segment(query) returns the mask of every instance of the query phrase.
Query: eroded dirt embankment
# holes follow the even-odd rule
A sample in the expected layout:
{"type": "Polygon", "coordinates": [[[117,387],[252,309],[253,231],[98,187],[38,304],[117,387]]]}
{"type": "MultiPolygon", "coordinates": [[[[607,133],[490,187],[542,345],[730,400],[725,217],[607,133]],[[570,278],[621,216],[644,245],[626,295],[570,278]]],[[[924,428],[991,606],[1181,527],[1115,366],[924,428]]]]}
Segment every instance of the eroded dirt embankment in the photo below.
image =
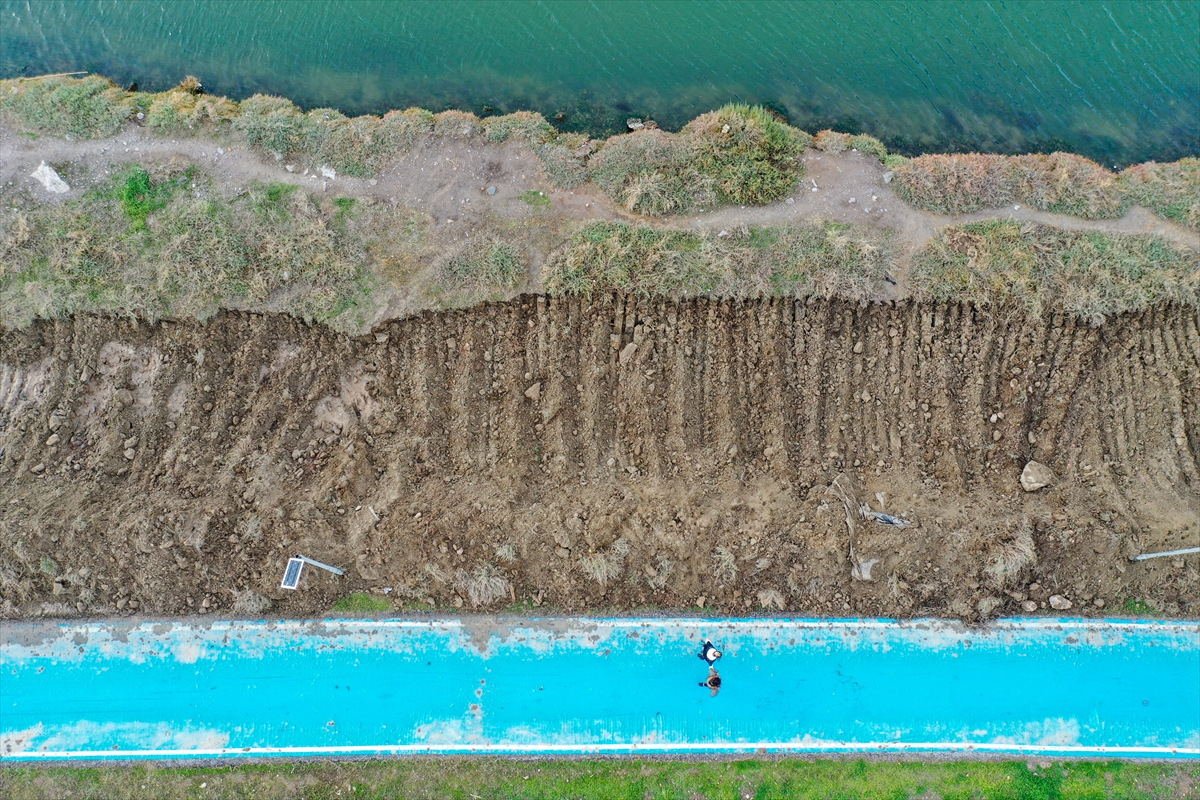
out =
{"type": "Polygon", "coordinates": [[[1169,308],[1091,328],[1063,319],[994,314],[964,306],[859,306],[837,302],[555,301],[526,296],[508,303],[396,321],[356,340],[282,316],[223,314],[207,322],[142,323],[83,317],[0,334],[0,588],[4,616],[218,613],[304,615],[325,612],[337,596],[365,589],[392,600],[500,608],[518,600],[565,609],[709,606],[733,612],[766,606],[813,614],[996,615],[1064,594],[1078,613],[1110,613],[1128,598],[1148,599],[1167,614],[1195,614],[1199,580],[1193,559],[1129,563],[1131,553],[1195,545],[1200,532],[1200,321],[1196,309],[1169,308]],[[920,523],[902,530],[860,522],[853,542],[858,559],[878,558],[871,583],[851,579],[845,512],[825,487],[842,471],[862,480],[861,502],[920,523]],[[297,552],[347,568],[343,579],[310,569],[297,593],[277,589],[285,560],[297,552]],[[1056,486],[1027,495],[1017,479],[1029,458],[1045,462],[1059,475],[1056,486]]]}

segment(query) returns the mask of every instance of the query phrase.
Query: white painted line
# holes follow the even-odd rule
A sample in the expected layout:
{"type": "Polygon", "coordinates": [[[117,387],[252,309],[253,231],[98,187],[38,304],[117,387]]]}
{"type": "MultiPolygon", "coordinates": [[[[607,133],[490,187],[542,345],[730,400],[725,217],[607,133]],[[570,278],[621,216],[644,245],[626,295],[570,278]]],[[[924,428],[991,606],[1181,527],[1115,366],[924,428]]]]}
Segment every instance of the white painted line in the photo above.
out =
{"type": "Polygon", "coordinates": [[[0,760],[103,759],[156,757],[165,758],[181,758],[222,756],[367,754],[372,753],[417,754],[458,754],[467,753],[505,755],[540,753],[582,754],[607,753],[750,752],[758,750],[804,753],[863,752],[968,752],[1086,756],[1112,755],[1171,756],[1200,757],[1200,748],[1108,746],[1037,745],[949,742],[826,742],[811,743],[777,742],[605,744],[450,745],[395,745],[391,744],[344,746],[229,748],[186,750],[92,750],[86,751],[26,752],[0,756],[0,760]]]}

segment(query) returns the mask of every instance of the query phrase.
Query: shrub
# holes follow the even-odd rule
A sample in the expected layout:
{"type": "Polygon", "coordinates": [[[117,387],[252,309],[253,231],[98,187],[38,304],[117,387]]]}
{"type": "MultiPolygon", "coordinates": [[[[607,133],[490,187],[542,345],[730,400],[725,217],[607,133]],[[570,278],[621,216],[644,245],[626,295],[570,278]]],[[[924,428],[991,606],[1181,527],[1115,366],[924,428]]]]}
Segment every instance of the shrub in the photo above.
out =
{"type": "Polygon", "coordinates": [[[239,115],[233,122],[234,129],[244,137],[248,144],[281,154],[287,154],[299,151],[310,135],[309,128],[311,121],[289,99],[257,94],[241,102],[239,115]]]}
{"type": "Polygon", "coordinates": [[[693,151],[682,137],[656,129],[645,130],[610,138],[588,162],[588,177],[611,197],[628,210],[656,216],[686,210],[696,205],[715,205],[716,199],[711,182],[700,175],[693,165],[693,151]]]}
{"type": "Polygon", "coordinates": [[[1108,218],[1121,216],[1129,205],[1112,173],[1090,160],[1069,153],[1056,153],[1049,155],[1008,156],[975,154],[961,155],[924,155],[896,166],[894,184],[900,197],[915,206],[938,213],[956,214],[1020,203],[1043,210],[1088,218],[1108,218]]]}
{"type": "Polygon", "coordinates": [[[115,134],[135,110],[136,106],[131,97],[106,79],[95,75],[82,78],[54,77],[6,80],[0,83],[0,113],[15,117],[22,126],[35,131],[59,135],[68,134],[83,138],[97,138],[115,134]]]}
{"type": "Polygon", "coordinates": [[[1119,174],[1117,180],[1129,202],[1144,206],[1158,214],[1194,230],[1200,230],[1200,158],[1184,158],[1177,162],[1162,164],[1151,162],[1130,167],[1119,174]]]}
{"type": "Polygon", "coordinates": [[[696,169],[714,182],[720,200],[731,203],[752,204],[768,203],[782,198],[793,190],[803,171],[801,159],[804,149],[813,141],[809,135],[780,121],[768,111],[760,106],[728,105],[717,111],[702,115],[683,128],[682,134],[690,140],[695,152],[696,169]]]}
{"type": "Polygon", "coordinates": [[[1145,234],[1109,234],[1092,231],[1069,231],[1005,220],[992,220],[943,229],[915,258],[910,278],[915,295],[938,300],[967,300],[983,304],[1017,303],[1035,314],[1056,307],[1080,317],[1097,321],[1116,313],[1142,310],[1157,304],[1173,301],[1195,305],[1200,299],[1200,259],[1194,251],[1177,248],[1161,238],[1145,234]]]}
{"type": "Polygon", "coordinates": [[[620,135],[607,140],[589,163],[589,176],[603,191],[630,211],[658,216],[721,203],[759,204],[778,200],[792,191],[802,173],[801,155],[812,137],[779,121],[762,107],[731,105],[692,120],[678,135],[655,129],[620,135]]]}

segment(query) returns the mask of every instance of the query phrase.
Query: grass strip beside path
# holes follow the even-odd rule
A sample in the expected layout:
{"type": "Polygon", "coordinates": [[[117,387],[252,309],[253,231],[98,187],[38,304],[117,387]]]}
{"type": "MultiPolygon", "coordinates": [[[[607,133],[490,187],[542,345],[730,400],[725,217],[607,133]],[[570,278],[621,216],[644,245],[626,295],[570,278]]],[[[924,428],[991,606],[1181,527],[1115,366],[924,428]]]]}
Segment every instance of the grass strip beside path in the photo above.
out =
{"type": "Polygon", "coordinates": [[[310,762],[206,767],[112,766],[104,768],[52,767],[8,767],[0,772],[0,791],[12,800],[54,797],[63,800],[210,798],[216,800],[237,798],[306,800],[412,798],[559,800],[567,798],[627,799],[754,800],[901,800],[936,797],[945,800],[1132,800],[1200,797],[1200,763],[1178,763],[971,761],[932,763],[849,760],[759,759],[721,761],[573,760],[530,761],[481,757],[477,758],[426,758],[339,762],[310,762]]]}

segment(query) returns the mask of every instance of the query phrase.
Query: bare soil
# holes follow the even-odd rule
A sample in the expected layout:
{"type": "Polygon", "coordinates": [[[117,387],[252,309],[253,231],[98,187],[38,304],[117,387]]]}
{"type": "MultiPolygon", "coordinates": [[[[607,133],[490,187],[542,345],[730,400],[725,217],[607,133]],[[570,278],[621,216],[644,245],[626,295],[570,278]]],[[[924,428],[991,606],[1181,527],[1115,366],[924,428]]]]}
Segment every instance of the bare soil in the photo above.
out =
{"type": "Polygon", "coordinates": [[[1131,554],[1197,545],[1200,530],[1200,311],[1169,307],[1095,327],[954,305],[677,301],[601,297],[593,302],[524,296],[510,302],[392,321],[357,339],[282,316],[224,313],[204,324],[81,318],[0,331],[0,609],[5,617],[211,614],[305,616],[327,612],[336,598],[358,590],[397,602],[472,608],[472,591],[493,611],[517,603],[562,611],[709,608],[723,612],[782,611],[819,615],[955,616],[970,620],[1019,612],[1029,600],[1044,614],[1051,594],[1071,600],[1070,614],[1115,614],[1133,597],[1166,615],[1195,616],[1200,585],[1197,557],[1130,562],[1131,554]],[[917,523],[903,530],[859,520],[851,542],[842,502],[826,488],[842,473],[858,483],[856,501],[917,523]],[[346,569],[344,578],[309,569],[298,592],[278,589],[285,560],[299,553],[346,569]],[[1030,458],[1046,463],[1058,476],[1053,486],[1026,494],[1017,479],[1030,458]],[[851,544],[858,560],[879,559],[868,582],[851,576],[851,544]]]}

